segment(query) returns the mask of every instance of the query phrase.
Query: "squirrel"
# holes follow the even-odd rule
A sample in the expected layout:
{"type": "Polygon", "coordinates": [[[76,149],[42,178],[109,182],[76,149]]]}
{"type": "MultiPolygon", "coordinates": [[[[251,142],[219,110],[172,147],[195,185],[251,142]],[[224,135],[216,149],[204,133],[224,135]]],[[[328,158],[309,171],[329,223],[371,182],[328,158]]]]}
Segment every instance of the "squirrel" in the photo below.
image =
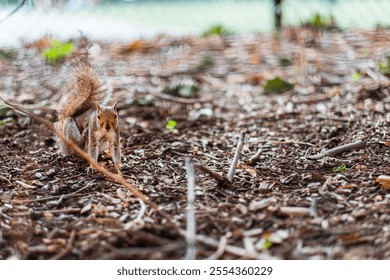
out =
{"type": "MultiPolygon", "coordinates": [[[[118,123],[117,102],[110,106],[106,105],[111,100],[112,90],[104,70],[92,64],[86,59],[75,59],[67,64],[66,70],[67,82],[60,92],[60,98],[57,104],[58,121],[55,123],[55,127],[61,131],[69,140],[73,140],[78,146],[86,151],[96,163],[99,154],[103,152],[109,147],[116,171],[120,173],[121,156],[120,139],[120,135],[118,123]]],[[[62,140],[57,138],[60,150],[65,156],[72,155],[74,151],[62,140]]]]}

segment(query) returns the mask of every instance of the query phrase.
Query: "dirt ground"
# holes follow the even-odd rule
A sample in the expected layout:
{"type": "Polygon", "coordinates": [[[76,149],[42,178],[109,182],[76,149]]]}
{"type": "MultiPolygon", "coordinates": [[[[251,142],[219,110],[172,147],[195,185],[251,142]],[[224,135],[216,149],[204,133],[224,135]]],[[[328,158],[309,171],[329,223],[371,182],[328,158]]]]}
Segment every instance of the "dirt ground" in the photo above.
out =
{"type": "MultiPolygon", "coordinates": [[[[201,170],[196,171],[196,246],[198,259],[390,259],[390,196],[388,182],[378,184],[377,177],[390,174],[390,150],[389,146],[390,106],[389,79],[378,71],[378,64],[385,61],[390,49],[390,30],[320,32],[308,29],[286,29],[279,35],[256,35],[198,38],[176,38],[162,37],[153,41],[136,41],[130,44],[96,43],[91,47],[91,60],[97,64],[104,64],[112,81],[115,97],[119,102],[119,115],[123,152],[123,177],[157,205],[155,209],[134,196],[127,188],[99,174],[86,172],[87,163],[76,157],[63,158],[59,154],[53,133],[37,121],[11,110],[0,120],[10,116],[14,121],[0,126],[0,259],[183,259],[186,252],[185,237],[175,229],[186,229],[187,187],[185,160],[190,155],[196,163],[224,176],[228,172],[241,131],[246,131],[244,146],[232,184],[222,184],[201,170]],[[266,80],[279,77],[295,85],[294,89],[281,94],[263,92],[266,80]],[[175,89],[178,85],[194,94],[189,100],[163,93],[166,88],[175,89]],[[342,153],[327,154],[323,151],[362,140],[362,145],[342,153]],[[172,129],[167,129],[166,124],[171,118],[178,124],[172,129]],[[261,149],[259,159],[250,159],[261,149]],[[310,158],[322,152],[317,160],[310,158]],[[164,211],[170,219],[162,216],[160,211],[164,211]]],[[[61,71],[62,64],[49,65],[43,60],[37,43],[18,50],[17,57],[2,56],[0,60],[0,95],[53,122],[54,116],[50,110],[41,108],[52,102],[65,78],[61,71]]],[[[106,154],[100,160],[110,171],[115,170],[106,154]]],[[[80,49],[85,40],[78,39],[74,42],[80,49]]]]}

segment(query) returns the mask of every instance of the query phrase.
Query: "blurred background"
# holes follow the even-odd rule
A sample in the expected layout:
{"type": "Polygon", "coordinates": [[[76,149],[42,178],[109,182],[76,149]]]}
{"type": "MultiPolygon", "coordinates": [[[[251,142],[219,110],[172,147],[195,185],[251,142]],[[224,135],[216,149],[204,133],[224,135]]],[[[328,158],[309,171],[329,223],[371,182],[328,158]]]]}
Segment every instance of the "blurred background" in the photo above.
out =
{"type": "Polygon", "coordinates": [[[82,34],[93,40],[122,41],[127,41],[139,38],[149,38],[161,34],[177,35],[190,34],[203,34],[209,27],[218,25],[231,32],[238,33],[261,32],[269,32],[275,28],[275,12],[282,14],[282,26],[295,26],[307,23],[323,25],[330,21],[340,29],[357,28],[373,29],[379,26],[390,26],[390,17],[388,13],[390,6],[390,0],[377,0],[373,1],[359,0],[283,0],[279,1],[269,0],[23,0],[0,0],[0,47],[12,47],[19,46],[26,42],[39,39],[46,34],[62,40],[78,37],[82,34]],[[21,8],[7,19],[3,19],[22,4],[21,8]]]}

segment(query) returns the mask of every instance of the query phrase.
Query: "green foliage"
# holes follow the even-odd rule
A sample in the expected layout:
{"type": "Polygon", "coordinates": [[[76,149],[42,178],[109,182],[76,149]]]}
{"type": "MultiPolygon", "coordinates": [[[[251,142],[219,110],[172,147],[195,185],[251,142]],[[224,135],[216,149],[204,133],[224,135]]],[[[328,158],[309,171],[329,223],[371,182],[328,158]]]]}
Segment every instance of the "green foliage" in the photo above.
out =
{"type": "Polygon", "coordinates": [[[284,67],[292,66],[293,64],[293,63],[290,59],[283,57],[279,59],[280,65],[284,67]]]}
{"type": "Polygon", "coordinates": [[[213,57],[209,55],[205,55],[200,62],[199,67],[202,68],[208,68],[214,65],[214,61],[213,57]]]}
{"type": "Polygon", "coordinates": [[[43,51],[43,55],[50,64],[53,64],[60,60],[64,59],[66,56],[72,52],[74,46],[72,42],[67,43],[63,43],[58,40],[54,39],[52,40],[51,41],[51,47],[43,51]]]}
{"type": "Polygon", "coordinates": [[[173,131],[177,124],[177,123],[176,121],[171,119],[171,121],[170,119],[166,125],[166,128],[171,132],[173,131]]]}
{"type": "Polygon", "coordinates": [[[206,37],[214,35],[221,36],[229,35],[233,34],[233,32],[227,29],[222,25],[218,24],[216,25],[210,27],[210,28],[203,32],[203,37],[206,37]]]}
{"type": "Polygon", "coordinates": [[[305,22],[304,25],[318,29],[324,29],[328,30],[334,27],[334,17],[332,16],[327,17],[323,16],[318,13],[316,13],[313,17],[305,22]]]}
{"type": "Polygon", "coordinates": [[[269,250],[272,246],[273,245],[272,241],[271,241],[268,239],[267,239],[263,246],[264,251],[265,250],[269,250]]]}
{"type": "Polygon", "coordinates": [[[183,81],[168,86],[164,88],[163,92],[170,95],[177,97],[186,98],[195,98],[198,92],[198,87],[194,81],[192,80],[183,80],[183,81]]]}
{"type": "Polygon", "coordinates": [[[345,173],[347,169],[344,163],[338,166],[333,168],[332,171],[334,172],[341,173],[345,173]]]}
{"type": "Polygon", "coordinates": [[[280,94],[288,91],[293,89],[294,87],[294,85],[283,80],[279,77],[277,77],[271,80],[267,80],[267,81],[264,87],[264,93],[267,94],[273,93],[280,94]]]}
{"type": "Polygon", "coordinates": [[[7,112],[11,109],[6,105],[2,104],[0,104],[0,105],[0,117],[5,117],[7,112]]]}
{"type": "Polygon", "coordinates": [[[382,74],[386,75],[390,75],[390,56],[388,56],[384,62],[379,63],[379,70],[382,74]]]}
{"type": "Polygon", "coordinates": [[[13,119],[10,117],[6,118],[1,120],[0,118],[0,125],[2,125],[13,122],[13,119]]]}
{"type": "Polygon", "coordinates": [[[147,106],[153,106],[155,104],[155,100],[154,100],[153,96],[149,95],[146,95],[144,96],[133,100],[132,104],[136,105],[147,106]]]}
{"type": "Polygon", "coordinates": [[[15,49],[0,49],[0,60],[7,60],[11,61],[16,59],[18,55],[18,51],[15,49]]]}
{"type": "Polygon", "coordinates": [[[351,77],[352,81],[356,82],[360,80],[362,77],[361,73],[357,71],[355,72],[351,75],[351,77]]]}

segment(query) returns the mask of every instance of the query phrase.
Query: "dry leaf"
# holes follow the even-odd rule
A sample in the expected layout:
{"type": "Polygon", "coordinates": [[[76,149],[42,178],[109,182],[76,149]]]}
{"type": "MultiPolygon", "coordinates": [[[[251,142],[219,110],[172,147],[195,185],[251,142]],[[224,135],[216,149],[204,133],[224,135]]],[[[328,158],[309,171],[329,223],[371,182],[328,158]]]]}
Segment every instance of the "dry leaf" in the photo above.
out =
{"type": "Polygon", "coordinates": [[[257,173],[255,169],[253,168],[246,168],[246,171],[249,175],[253,177],[257,177],[257,173]]]}
{"type": "Polygon", "coordinates": [[[251,74],[246,77],[246,81],[251,84],[254,85],[258,85],[262,83],[265,79],[265,77],[261,74],[251,74]]]}
{"type": "Polygon", "coordinates": [[[376,178],[375,182],[380,184],[381,188],[385,190],[390,190],[390,176],[384,175],[380,175],[380,176],[376,178]]]}

